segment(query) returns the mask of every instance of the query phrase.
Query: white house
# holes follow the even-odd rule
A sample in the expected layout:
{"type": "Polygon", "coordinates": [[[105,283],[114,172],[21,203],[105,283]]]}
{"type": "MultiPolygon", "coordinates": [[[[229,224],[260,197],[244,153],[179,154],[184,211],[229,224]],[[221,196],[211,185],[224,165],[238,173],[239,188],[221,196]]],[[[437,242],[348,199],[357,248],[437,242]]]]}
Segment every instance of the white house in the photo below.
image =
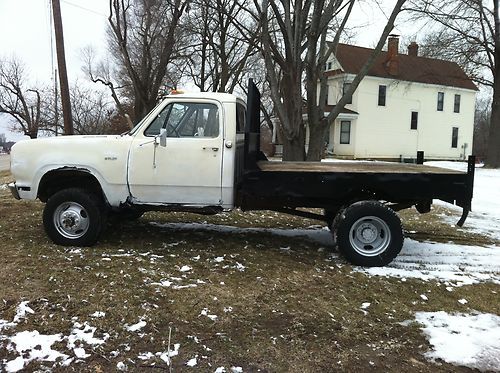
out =
{"type": "MultiPolygon", "coordinates": [[[[475,99],[477,88],[458,65],[452,62],[418,56],[418,45],[412,42],[408,48],[408,54],[399,54],[399,40],[397,36],[390,35],[387,52],[382,52],[374,65],[355,91],[350,102],[331,126],[327,142],[328,153],[336,156],[349,158],[396,159],[416,158],[417,151],[423,150],[427,159],[439,159],[456,160],[463,159],[472,152],[472,146],[475,99]]],[[[329,110],[341,98],[343,91],[354,78],[372,52],[372,49],[343,44],[339,44],[335,56],[331,56],[327,64],[328,88],[328,99],[329,110]]]]}

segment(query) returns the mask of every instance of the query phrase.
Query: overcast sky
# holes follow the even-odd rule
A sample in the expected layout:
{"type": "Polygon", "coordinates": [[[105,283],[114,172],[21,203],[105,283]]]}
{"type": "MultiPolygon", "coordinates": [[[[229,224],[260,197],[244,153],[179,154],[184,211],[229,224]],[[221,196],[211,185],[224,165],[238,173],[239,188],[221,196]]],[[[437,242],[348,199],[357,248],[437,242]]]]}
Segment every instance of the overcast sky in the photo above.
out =
{"type": "MultiPolygon", "coordinates": [[[[0,0],[0,57],[8,57],[15,55],[25,63],[28,69],[31,80],[35,82],[50,84],[57,59],[51,53],[51,0],[0,0]]],[[[81,69],[82,62],[80,57],[82,48],[91,45],[103,54],[105,50],[105,32],[109,10],[108,0],[60,0],[63,23],[69,83],[85,79],[81,69]]],[[[352,20],[352,24],[359,26],[355,43],[362,46],[373,46],[376,42],[386,21],[384,14],[378,7],[372,7],[375,2],[365,2],[363,7],[358,7],[352,20]]],[[[0,133],[5,133],[8,140],[16,141],[24,137],[20,134],[11,132],[5,115],[0,115],[0,133]]],[[[397,25],[394,32],[403,35],[404,31],[397,25]]],[[[387,3],[389,8],[395,1],[385,0],[378,3],[387,3]]],[[[391,9],[385,9],[385,15],[389,14],[391,9]]]]}

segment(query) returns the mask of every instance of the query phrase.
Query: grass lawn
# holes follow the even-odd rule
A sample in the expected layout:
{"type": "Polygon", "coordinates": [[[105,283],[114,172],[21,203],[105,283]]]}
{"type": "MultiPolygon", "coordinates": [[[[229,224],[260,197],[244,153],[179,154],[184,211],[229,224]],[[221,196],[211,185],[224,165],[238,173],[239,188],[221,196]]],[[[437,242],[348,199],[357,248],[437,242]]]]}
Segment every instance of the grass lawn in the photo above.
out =
{"type": "MultiPolygon", "coordinates": [[[[315,221],[270,212],[228,213],[210,217],[183,213],[147,213],[138,221],[110,224],[99,243],[91,248],[62,247],[52,244],[44,233],[42,222],[42,202],[15,201],[5,187],[0,189],[0,366],[18,356],[8,349],[5,335],[36,330],[41,334],[69,336],[78,324],[92,327],[94,338],[105,342],[92,344],[77,341],[76,346],[84,349],[88,357],[73,360],[68,367],[56,366],[53,370],[105,372],[125,366],[131,371],[169,370],[164,356],[167,351],[177,347],[177,355],[171,356],[172,371],[215,371],[217,367],[241,367],[244,372],[286,372],[363,371],[372,368],[382,371],[469,371],[464,367],[458,367],[442,362],[429,362],[423,355],[430,347],[416,322],[405,326],[399,323],[413,319],[416,311],[476,311],[500,314],[500,302],[494,300],[500,290],[500,285],[488,282],[449,289],[441,282],[389,277],[370,277],[355,270],[327,246],[305,238],[278,235],[269,231],[244,229],[187,229],[180,224],[193,222],[240,227],[276,228],[286,232],[318,225],[315,221]],[[34,312],[28,314],[13,328],[1,330],[1,320],[12,320],[21,301],[27,301],[34,312]],[[186,363],[195,357],[197,366],[189,367],[186,363]],[[467,298],[468,304],[458,303],[461,298],[467,298]]],[[[457,230],[442,221],[439,215],[449,213],[443,207],[423,216],[411,210],[401,214],[408,236],[414,239],[477,245],[495,244],[493,239],[457,230]]],[[[65,339],[51,345],[53,349],[70,356],[76,355],[65,339]]],[[[33,361],[26,367],[30,370],[54,366],[54,362],[33,361]]],[[[9,172],[0,172],[0,186],[10,180],[9,172]]]]}

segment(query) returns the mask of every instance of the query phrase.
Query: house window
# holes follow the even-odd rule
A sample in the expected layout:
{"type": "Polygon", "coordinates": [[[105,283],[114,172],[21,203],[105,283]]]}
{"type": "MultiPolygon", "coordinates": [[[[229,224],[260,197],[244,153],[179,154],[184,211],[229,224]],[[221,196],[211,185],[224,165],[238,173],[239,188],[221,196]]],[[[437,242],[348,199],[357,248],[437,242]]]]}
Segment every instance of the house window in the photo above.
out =
{"type": "Polygon", "coordinates": [[[418,126],[418,112],[411,112],[411,128],[412,130],[416,130],[418,126]]]}
{"type": "Polygon", "coordinates": [[[388,88],[384,85],[379,85],[378,100],[378,106],[386,106],[386,88],[388,88]]]}
{"type": "Polygon", "coordinates": [[[341,121],[340,141],[340,144],[350,144],[350,140],[351,122],[349,121],[341,121]]]}
{"type": "Polygon", "coordinates": [[[458,142],[458,134],[459,128],[457,127],[453,127],[452,130],[452,148],[457,148],[458,142]]]}
{"type": "Polygon", "coordinates": [[[454,97],[454,113],[459,113],[460,111],[460,107],[461,95],[457,94],[455,94],[454,97]]]}
{"type": "MultiPolygon", "coordinates": [[[[347,92],[351,85],[351,83],[344,83],[343,86],[343,94],[344,96],[346,92],[347,92]]],[[[352,104],[352,95],[348,97],[347,100],[346,104],[352,104]]]]}
{"type": "Polygon", "coordinates": [[[437,111],[443,111],[444,103],[444,92],[438,92],[437,103],[437,111]]]}
{"type": "Polygon", "coordinates": [[[332,68],[332,62],[327,62],[325,67],[327,68],[324,70],[331,70],[332,68]]]}

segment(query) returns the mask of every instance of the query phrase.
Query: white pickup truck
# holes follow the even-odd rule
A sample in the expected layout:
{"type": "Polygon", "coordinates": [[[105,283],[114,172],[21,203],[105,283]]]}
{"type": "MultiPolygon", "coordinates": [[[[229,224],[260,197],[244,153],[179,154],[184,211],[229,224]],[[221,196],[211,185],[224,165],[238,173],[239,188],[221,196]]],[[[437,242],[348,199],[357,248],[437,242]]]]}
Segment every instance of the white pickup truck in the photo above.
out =
{"type": "Polygon", "coordinates": [[[395,211],[414,206],[421,212],[428,212],[434,197],[462,206],[464,212],[458,224],[463,224],[471,205],[474,171],[474,158],[469,159],[468,173],[424,166],[366,162],[323,163],[319,162],[269,162],[260,150],[260,94],[251,81],[247,104],[232,94],[211,93],[169,95],[128,133],[117,136],[65,136],[22,141],[14,145],[11,152],[11,171],[16,181],[8,186],[16,199],[39,199],[46,203],[42,221],[48,235],[57,245],[90,246],[98,241],[108,214],[121,214],[133,219],[148,210],[171,211],[189,211],[204,214],[212,214],[238,207],[244,210],[268,209],[325,221],[332,230],[340,251],[355,265],[380,266],[389,263],[401,250],[403,239],[401,223],[395,211]],[[324,214],[318,213],[300,208],[321,208],[324,214]]]}

